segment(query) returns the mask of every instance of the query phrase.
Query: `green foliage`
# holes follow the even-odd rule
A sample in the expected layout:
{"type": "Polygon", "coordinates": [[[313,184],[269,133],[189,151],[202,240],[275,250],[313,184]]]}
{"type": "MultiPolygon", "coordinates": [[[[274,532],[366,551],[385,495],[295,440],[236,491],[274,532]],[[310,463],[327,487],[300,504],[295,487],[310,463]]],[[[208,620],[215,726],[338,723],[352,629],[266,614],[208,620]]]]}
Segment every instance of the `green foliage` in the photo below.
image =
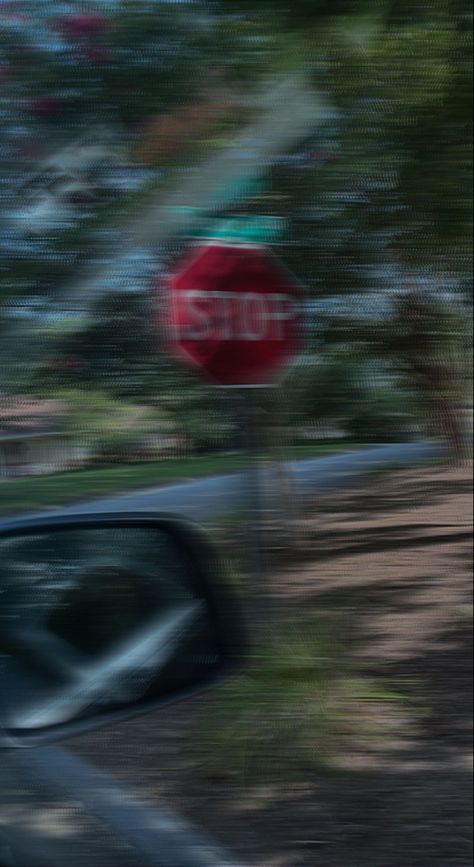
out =
{"type": "Polygon", "coordinates": [[[309,161],[304,168],[276,169],[268,206],[291,220],[291,244],[285,252],[287,260],[315,294],[380,290],[371,279],[372,267],[397,281],[403,267],[429,267],[429,277],[452,284],[453,276],[469,280],[472,270],[472,58],[471,5],[465,0],[431,0],[426,4],[386,2],[377,3],[267,4],[243,3],[273,38],[273,64],[306,69],[318,91],[325,90],[340,113],[329,130],[320,129],[321,149],[331,152],[334,159],[309,161]]]}
{"type": "Polygon", "coordinates": [[[344,332],[341,342],[323,348],[319,357],[298,368],[288,382],[288,412],[293,425],[313,424],[321,421],[338,426],[350,436],[362,441],[398,439],[419,423],[422,416],[422,407],[419,401],[382,357],[376,355],[368,344],[361,339],[359,345],[351,323],[347,323],[350,334],[344,332]]]}
{"type": "MultiPolygon", "coordinates": [[[[85,121],[111,120],[132,137],[144,118],[188,100],[208,78],[208,68],[249,91],[259,86],[263,76],[303,68],[317,90],[325,90],[339,114],[320,130],[320,142],[307,147],[329,153],[330,159],[309,158],[303,167],[279,166],[272,171],[267,190],[256,195],[247,210],[284,217],[290,225],[289,242],[278,251],[305,284],[310,297],[365,295],[376,302],[414,274],[423,273],[435,296],[448,287],[462,293],[471,273],[472,201],[471,115],[472,73],[471,5],[465,0],[383,0],[377,4],[352,0],[298,0],[294,3],[241,0],[214,4],[205,13],[193,3],[163,4],[144,1],[124,3],[101,38],[107,56],[97,63],[67,63],[65,56],[28,47],[3,36],[0,50],[16,69],[10,85],[10,110],[32,96],[68,94],[63,116],[30,122],[33,131],[51,142],[85,121]]],[[[468,382],[459,366],[459,348],[468,344],[458,323],[451,322],[449,337],[439,307],[416,334],[409,313],[375,317],[372,323],[334,321],[330,309],[324,322],[315,322],[311,350],[318,353],[318,362],[288,381],[289,415],[294,423],[324,419],[336,420],[360,437],[370,436],[371,429],[389,437],[402,423],[418,419],[421,401],[430,404],[434,380],[449,398],[455,378],[468,382]],[[382,357],[401,375],[382,378],[382,357]],[[443,336],[428,337],[436,318],[443,336]]],[[[213,448],[229,441],[231,420],[217,397],[196,378],[166,362],[152,338],[145,308],[134,300],[108,300],[96,306],[94,324],[56,342],[55,352],[35,372],[35,389],[50,394],[56,390],[90,388],[115,400],[146,403],[171,420],[197,447],[213,448]],[[66,368],[62,362],[73,359],[79,363],[66,368]]],[[[6,293],[32,291],[33,286],[55,286],[66,279],[88,248],[88,228],[55,240],[55,255],[13,259],[2,275],[6,293]]],[[[17,388],[27,387],[26,358],[18,361],[17,388]]]]}
{"type": "Polygon", "coordinates": [[[381,3],[366,16],[361,9],[333,24],[329,31],[308,32],[308,52],[313,39],[313,54],[318,56],[318,45],[327,60],[325,71],[314,61],[314,78],[316,87],[325,81],[342,112],[336,162],[306,174],[307,194],[324,205],[327,195],[339,194],[339,210],[323,229],[326,242],[331,229],[333,236],[342,219],[346,239],[357,238],[359,264],[372,260],[380,237],[387,239],[379,261],[389,263],[394,258],[408,263],[428,265],[444,275],[469,273],[472,230],[472,125],[471,120],[472,68],[472,34],[463,24],[471,15],[468,3],[453,4],[447,0],[432,0],[427,5],[381,3]],[[342,204],[349,193],[353,202],[342,204]]]}
{"type": "Polygon", "coordinates": [[[56,396],[67,404],[67,427],[70,433],[96,450],[124,446],[140,442],[146,434],[160,431],[160,422],[167,421],[166,417],[160,417],[156,412],[144,414],[139,407],[112,398],[105,393],[91,390],[70,389],[56,392],[56,396]]]}
{"type": "Polygon", "coordinates": [[[351,413],[345,423],[345,428],[349,435],[362,440],[371,441],[398,440],[403,438],[420,423],[420,408],[415,401],[405,394],[400,389],[378,388],[368,393],[365,399],[354,405],[351,413]]]}
{"type": "Polygon", "coordinates": [[[349,665],[345,647],[335,637],[335,626],[319,621],[304,626],[279,628],[274,637],[256,648],[246,662],[244,674],[223,684],[217,692],[197,732],[198,743],[205,751],[207,768],[215,772],[236,774],[248,783],[257,780],[261,782],[304,779],[309,771],[331,766],[338,753],[355,734],[360,735],[364,725],[354,712],[361,703],[372,702],[383,704],[402,701],[399,694],[354,673],[349,665]]]}
{"type": "Polygon", "coordinates": [[[233,770],[247,778],[266,778],[275,774],[279,777],[290,769],[301,771],[310,758],[319,763],[328,758],[329,744],[333,744],[337,714],[335,705],[330,699],[330,693],[338,667],[335,645],[327,636],[316,634],[304,638],[294,633],[290,636],[257,649],[250,660],[246,661],[245,674],[224,684],[215,697],[198,734],[198,740],[207,750],[209,768],[233,770]]]}
{"type": "MultiPolygon", "coordinates": [[[[132,126],[152,112],[157,112],[179,100],[185,88],[191,95],[199,81],[199,69],[196,43],[204,47],[202,33],[199,40],[188,10],[171,9],[167,4],[150,3],[145,0],[137,0],[134,4],[121,7],[107,16],[103,33],[90,39],[66,34],[63,51],[43,51],[40,40],[35,44],[20,35],[10,43],[4,40],[4,52],[14,71],[13,88],[29,97],[58,97],[61,101],[61,113],[55,118],[45,119],[54,135],[54,124],[60,134],[64,123],[80,128],[86,117],[95,120],[118,120],[132,126]],[[22,44],[20,53],[18,39],[22,44]]],[[[37,10],[32,9],[32,15],[47,38],[48,30],[52,35],[59,25],[57,19],[39,21],[37,10]]]]}

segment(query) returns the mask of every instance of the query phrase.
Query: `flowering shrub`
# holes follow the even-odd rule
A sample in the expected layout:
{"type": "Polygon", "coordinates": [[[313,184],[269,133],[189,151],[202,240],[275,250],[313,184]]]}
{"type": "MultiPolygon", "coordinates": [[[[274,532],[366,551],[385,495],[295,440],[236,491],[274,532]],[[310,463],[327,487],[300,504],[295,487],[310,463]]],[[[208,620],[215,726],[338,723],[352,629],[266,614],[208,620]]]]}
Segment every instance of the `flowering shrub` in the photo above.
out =
{"type": "Polygon", "coordinates": [[[110,29],[111,23],[106,17],[97,13],[80,13],[63,16],[58,20],[58,30],[70,39],[82,38],[90,38],[105,33],[110,29]]]}

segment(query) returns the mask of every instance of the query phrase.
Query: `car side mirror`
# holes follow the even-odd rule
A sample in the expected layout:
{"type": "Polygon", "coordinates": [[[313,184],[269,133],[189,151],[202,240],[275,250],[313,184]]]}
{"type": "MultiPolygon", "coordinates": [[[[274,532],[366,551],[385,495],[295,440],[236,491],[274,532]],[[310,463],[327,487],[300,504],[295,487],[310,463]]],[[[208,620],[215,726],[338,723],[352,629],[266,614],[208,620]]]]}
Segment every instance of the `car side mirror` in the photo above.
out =
{"type": "Polygon", "coordinates": [[[216,558],[205,534],[190,524],[166,516],[115,514],[34,519],[12,522],[0,530],[0,745],[12,747],[45,743],[159,707],[206,687],[237,664],[242,651],[242,628],[237,601],[230,594],[216,568],[216,558]]]}

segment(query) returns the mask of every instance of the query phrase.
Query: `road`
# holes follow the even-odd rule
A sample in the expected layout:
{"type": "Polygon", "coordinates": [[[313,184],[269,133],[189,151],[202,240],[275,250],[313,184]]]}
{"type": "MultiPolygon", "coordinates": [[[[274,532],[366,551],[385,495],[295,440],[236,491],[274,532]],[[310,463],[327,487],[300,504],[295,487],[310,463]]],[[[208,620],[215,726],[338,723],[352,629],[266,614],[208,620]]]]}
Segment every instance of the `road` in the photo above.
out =
{"type": "MultiPolygon", "coordinates": [[[[204,522],[229,513],[245,509],[248,504],[248,483],[246,473],[234,473],[194,480],[156,488],[142,490],[127,494],[68,506],[50,514],[79,514],[109,511],[160,511],[173,513],[198,522],[204,522]]],[[[306,496],[328,490],[354,484],[362,474],[389,466],[410,464],[439,456],[443,451],[440,443],[423,442],[388,444],[326,457],[292,461],[288,465],[296,493],[306,496]]],[[[270,503],[274,490],[275,476],[271,470],[261,470],[263,485],[270,503]]]]}
{"type": "Polygon", "coordinates": [[[59,747],[42,747],[28,750],[4,750],[1,756],[0,797],[0,867],[92,867],[243,867],[242,863],[199,830],[194,828],[167,808],[141,800],[112,777],[59,747]]]}

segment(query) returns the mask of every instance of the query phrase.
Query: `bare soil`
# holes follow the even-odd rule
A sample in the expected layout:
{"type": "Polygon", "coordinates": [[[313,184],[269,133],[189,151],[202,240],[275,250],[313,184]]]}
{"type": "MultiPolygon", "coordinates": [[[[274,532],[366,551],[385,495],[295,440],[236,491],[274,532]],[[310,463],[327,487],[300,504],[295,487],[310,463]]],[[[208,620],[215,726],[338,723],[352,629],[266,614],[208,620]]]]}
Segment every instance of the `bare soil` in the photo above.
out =
{"type": "Polygon", "coordinates": [[[339,618],[355,669],[398,687],[408,700],[401,708],[377,703],[369,712],[377,714],[377,735],[357,738],[338,757],[331,771],[309,770],[305,781],[244,784],[229,774],[211,775],[191,735],[197,720],[212,698],[207,696],[73,740],[69,746],[134,786],[142,796],[170,804],[233,849],[252,867],[468,867],[472,864],[471,804],[472,772],[472,657],[471,532],[472,522],[471,465],[457,468],[435,467],[413,469],[370,477],[357,489],[324,495],[315,502],[307,501],[287,548],[274,552],[273,587],[279,614],[293,622],[303,621],[311,610],[339,618]]]}

